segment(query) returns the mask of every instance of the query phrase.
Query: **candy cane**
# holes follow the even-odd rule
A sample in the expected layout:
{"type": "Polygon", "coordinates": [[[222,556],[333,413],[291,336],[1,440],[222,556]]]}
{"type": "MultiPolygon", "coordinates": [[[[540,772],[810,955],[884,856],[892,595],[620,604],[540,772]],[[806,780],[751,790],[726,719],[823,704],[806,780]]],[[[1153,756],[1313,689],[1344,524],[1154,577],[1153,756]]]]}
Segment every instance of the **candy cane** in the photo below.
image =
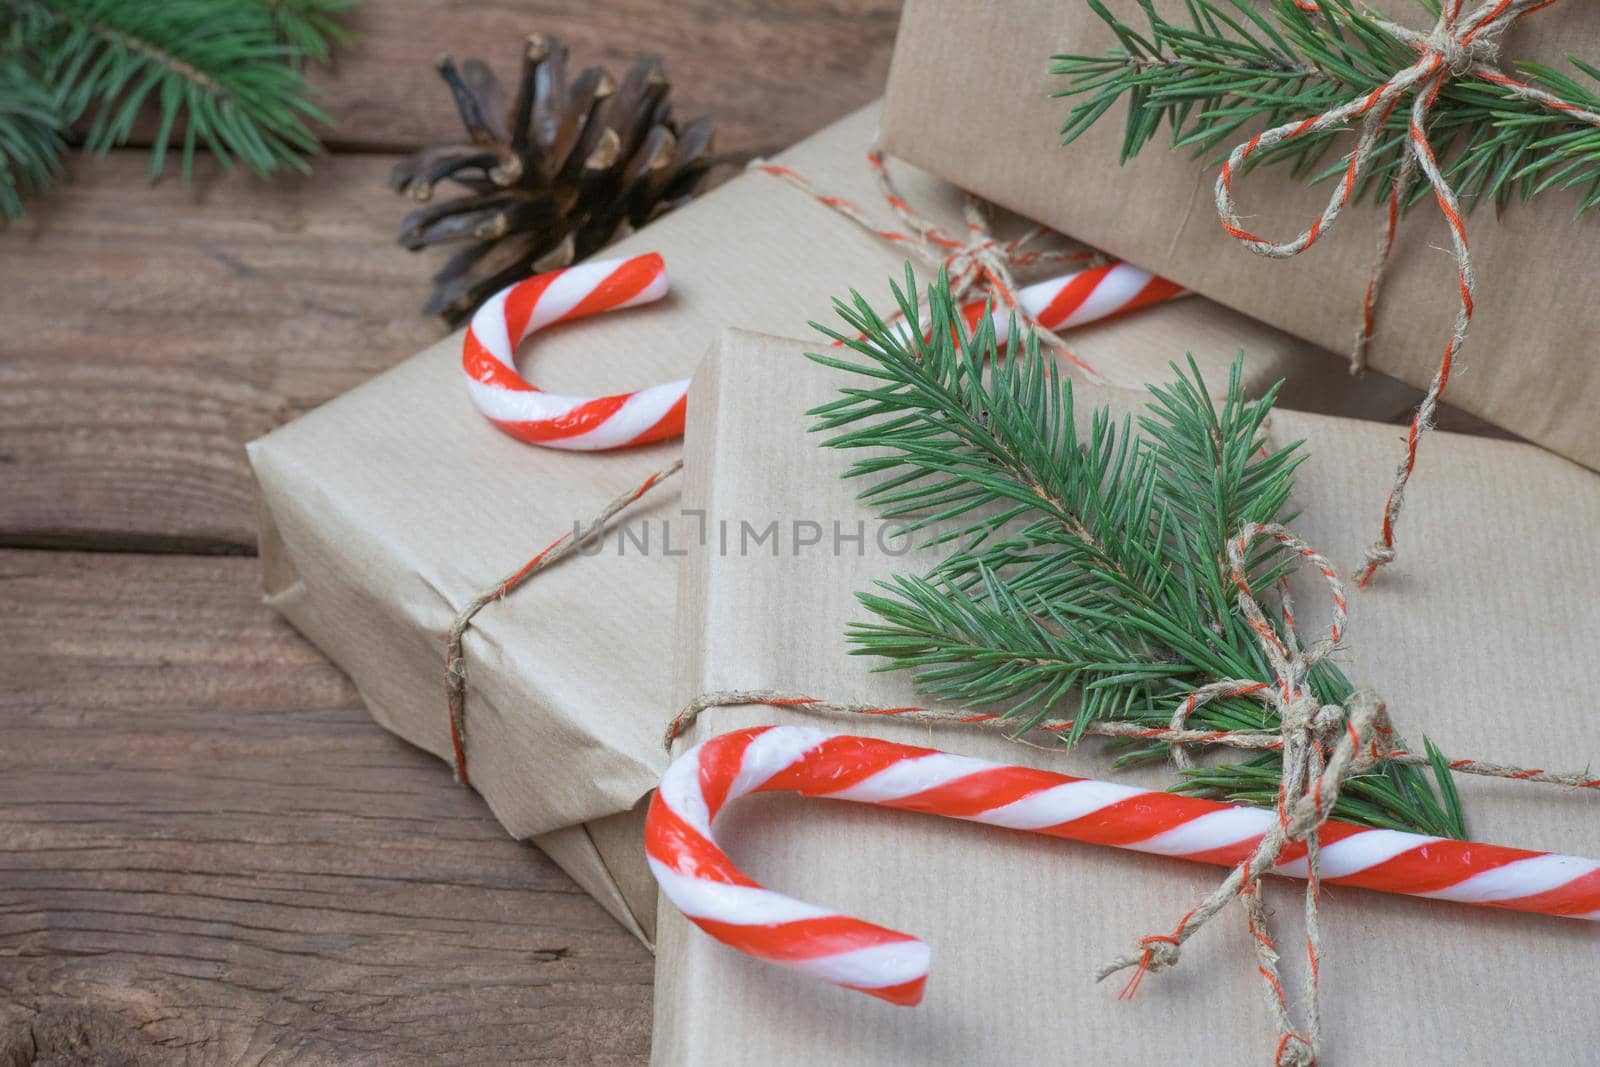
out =
{"type": "MultiPolygon", "coordinates": [[[[1188,295],[1187,289],[1124,261],[1114,261],[1029,284],[1017,291],[1017,302],[1042,326],[1056,333],[1188,295]]],[[[1007,343],[1012,311],[989,300],[973,300],[962,305],[960,312],[969,333],[976,329],[988,307],[999,345],[1007,343]]],[[[903,338],[911,337],[910,328],[902,322],[895,331],[903,338]]],[[[925,337],[929,324],[925,319],[920,325],[925,337]]]]}
{"type": "Polygon", "coordinates": [[[472,402],[496,426],[522,441],[567,450],[602,450],[644,444],[677,436],[683,432],[687,379],[602,397],[556,395],[539,390],[517,372],[513,353],[522,340],[542,327],[605,311],[631,307],[657,300],[667,293],[668,283],[662,256],[652,253],[623,260],[590,261],[567,269],[535,275],[492,296],[472,317],[464,341],[462,364],[472,402]]]}
{"type": "MultiPolygon", "coordinates": [[[[995,763],[934,750],[798,727],[758,727],[720,735],[690,749],[670,765],[650,806],[644,833],[648,860],[666,898],[709,935],[741,951],[901,1005],[919,1003],[928,972],[929,948],[919,939],[768,891],[741,872],[714,843],[711,824],[727,802],[749,793],[784,791],[935,814],[1051,836],[1228,866],[1247,859],[1276,816],[1270,811],[995,763]]],[[[1600,861],[1330,822],[1319,828],[1320,876],[1324,882],[1528,912],[1600,921],[1600,861]]],[[[1305,846],[1291,843],[1273,873],[1305,878],[1305,846]]]]}
{"type": "MultiPolygon", "coordinates": [[[[1188,291],[1174,283],[1126,262],[1114,261],[1104,265],[1081,270],[1026,286],[1018,291],[1017,300],[1046,329],[1057,332],[1105,319],[1186,295],[1188,291]]],[[[1009,335],[1010,311],[1004,308],[995,308],[991,314],[999,343],[1005,343],[1009,335]]],[[[986,301],[975,301],[963,305],[961,312],[969,331],[974,330],[982,317],[986,301]]]]}

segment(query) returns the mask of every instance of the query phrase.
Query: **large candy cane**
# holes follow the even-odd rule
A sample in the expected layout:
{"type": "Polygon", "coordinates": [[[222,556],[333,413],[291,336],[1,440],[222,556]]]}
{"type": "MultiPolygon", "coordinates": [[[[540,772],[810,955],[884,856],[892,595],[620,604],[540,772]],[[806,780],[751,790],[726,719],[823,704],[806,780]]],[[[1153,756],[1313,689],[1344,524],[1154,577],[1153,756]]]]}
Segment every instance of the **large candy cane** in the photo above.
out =
{"type": "Polygon", "coordinates": [[[678,436],[683,432],[687,379],[608,396],[564,396],[543,392],[523,378],[515,368],[514,353],[519,343],[539,328],[605,311],[631,307],[661,299],[669,289],[663,259],[656,253],[620,260],[589,261],[567,269],[536,275],[505,289],[489,299],[472,317],[464,342],[462,363],[473,404],[496,426],[523,441],[559,449],[600,450],[639,445],[678,436]]]}
{"type": "MultiPolygon", "coordinates": [[[[869,738],[796,727],[757,727],[720,735],[690,749],[670,765],[650,806],[645,831],[648,860],[664,894],[682,913],[712,936],[742,951],[902,1005],[919,1003],[928,972],[929,948],[919,939],[768,891],[740,871],[713,841],[712,823],[726,803],[748,793],[785,791],[929,813],[1075,840],[1229,866],[1248,858],[1274,818],[1273,812],[992,762],[869,738]]],[[[1320,873],[1323,882],[1529,912],[1600,921],[1600,861],[1363,827],[1331,821],[1319,827],[1320,873]]],[[[1273,873],[1306,877],[1305,846],[1291,843],[1273,873]]]]}

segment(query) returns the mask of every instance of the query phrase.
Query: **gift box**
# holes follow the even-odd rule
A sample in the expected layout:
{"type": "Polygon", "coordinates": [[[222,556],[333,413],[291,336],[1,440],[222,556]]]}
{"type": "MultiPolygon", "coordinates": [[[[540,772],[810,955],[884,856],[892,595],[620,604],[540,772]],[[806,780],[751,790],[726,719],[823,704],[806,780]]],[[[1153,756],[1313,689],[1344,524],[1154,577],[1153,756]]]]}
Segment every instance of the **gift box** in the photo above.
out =
{"type": "MultiPolygon", "coordinates": [[[[261,545],[268,601],[349,673],[380,724],[445,759],[452,755],[443,668],[447,633],[459,611],[542,548],[676,458],[677,442],[609,453],[560,452],[526,445],[494,429],[470,404],[462,373],[462,336],[457,333],[364,385],[249,446],[261,497],[261,545]]],[[[636,807],[663,769],[658,720],[672,655],[671,621],[678,548],[658,540],[649,552],[611,539],[562,562],[481,610],[464,636],[466,751],[471,780],[512,835],[534,840],[630,929],[648,941],[654,922],[654,892],[643,867],[636,807]]],[[[727,322],[798,336],[852,283],[876,288],[902,270],[907,253],[772,174],[752,170],[615,246],[615,256],[660,252],[673,287],[665,301],[539,332],[523,365],[534,382],[558,393],[634,388],[687,376],[727,322]]],[[[1403,409],[1410,392],[1397,384],[1350,383],[1337,362],[1304,342],[1192,297],[1070,334],[1073,349],[1115,382],[1141,383],[1186,346],[1209,368],[1222,367],[1242,346],[1249,380],[1258,386],[1293,370],[1300,404],[1388,416],[1403,409]]],[[[881,201],[865,159],[878,114],[868,107],[777,158],[823,192],[849,197],[871,214],[881,201]]],[[[962,195],[950,185],[898,167],[905,197],[941,223],[962,230],[962,195]]],[[[629,516],[647,520],[678,519],[677,483],[669,481],[631,507],[629,516]]]]}
{"type": "MultiPolygon", "coordinates": [[[[1273,1063],[1256,958],[1239,912],[1225,913],[1185,944],[1181,965],[1146,977],[1132,1002],[1117,1002],[1125,975],[1096,986],[1092,972],[1150,931],[1166,931],[1222,879],[1222,869],[905,812],[778,794],[734,801],[718,817],[716,839],[737,863],[774,890],[922,937],[933,949],[925,1002],[902,1008],[733,952],[662,903],[657,958],[654,1060],[660,1064],[968,1063],[1273,1063]]],[[[1582,765],[1600,752],[1600,725],[1589,712],[1588,652],[1600,638],[1600,578],[1587,563],[1588,531],[1600,517],[1600,477],[1528,444],[1441,434],[1434,446],[1450,459],[1423,488],[1413,530],[1429,566],[1356,595],[1340,664],[1355,684],[1378,688],[1406,737],[1429,736],[1448,754],[1582,765]]],[[[845,626],[866,616],[853,595],[894,574],[924,572],[927,560],[885,551],[877,515],[855,498],[863,483],[840,478],[854,455],[820,447],[803,409],[837,398],[851,376],[804,359],[805,345],[732,331],[694,380],[686,445],[685,507],[703,510],[711,536],[679,569],[679,665],[673,707],[711,691],[762,689],[888,707],[928,704],[903,673],[869,673],[875,660],[850,655],[845,626]],[[779,531],[776,544],[744,545],[731,533],[745,527],[779,531]],[[826,533],[803,548],[791,533],[814,524],[826,533]]],[[[1598,929],[1592,924],[1325,886],[1322,905],[1323,1063],[1588,1062],[1594,1030],[1586,1019],[1598,929]]],[[[708,707],[677,742],[677,750],[752,723],[796,724],[916,744],[1011,763],[1156,788],[1172,783],[1170,766],[1115,771],[1094,738],[1071,751],[1014,744],[991,730],[756,706],[708,707]]],[[[1366,541],[1365,512],[1348,508],[1370,465],[1389,455],[1394,430],[1361,422],[1279,410],[1270,429],[1274,441],[1305,440],[1309,457],[1297,476],[1295,531],[1335,561],[1352,559],[1366,541]]],[[[1600,829],[1591,792],[1460,776],[1457,781],[1473,839],[1600,856],[1600,829]]],[[[1299,991],[1305,963],[1298,882],[1263,882],[1284,960],[1284,988],[1299,991]]],[[[1080,427],[1094,408],[1136,409],[1143,396],[1083,386],[1075,390],[1080,427]]],[[[1318,631],[1327,596],[1296,598],[1302,633],[1318,631]]]]}
{"type": "MultiPolygon", "coordinates": [[[[910,0],[904,9],[884,103],[882,138],[885,150],[1014,210],[1151,269],[1219,302],[1339,352],[1347,352],[1361,322],[1363,299],[1386,209],[1367,200],[1346,205],[1337,228],[1301,255],[1279,260],[1253,254],[1220,227],[1215,202],[1217,159],[1257,130],[1249,128],[1197,160],[1190,149],[1170,149],[1166,127],[1133,160],[1120,164],[1126,102],[1121,102],[1066,148],[1058,133],[1077,99],[1052,99],[1067,81],[1050,73],[1053,54],[1102,54],[1118,42],[1088,4],[1021,0],[979,5],[910,0]]],[[[1576,280],[1600,275],[1600,251],[1590,215],[1574,220],[1579,191],[1552,190],[1499,212],[1487,204],[1464,219],[1478,278],[1471,332],[1447,395],[1450,403],[1590,467],[1600,467],[1600,431],[1592,414],[1600,405],[1600,375],[1593,370],[1593,342],[1600,316],[1592,301],[1562,299],[1576,280]]],[[[1445,221],[1430,196],[1401,220],[1368,351],[1370,365],[1424,389],[1437,371],[1456,311],[1457,283],[1445,221]]],[[[1600,62],[1600,6],[1560,5],[1515,25],[1502,40],[1501,66],[1515,74],[1512,60],[1538,61],[1570,74],[1567,55],[1600,62]]],[[[1307,184],[1272,165],[1238,179],[1234,191],[1251,232],[1286,242],[1321,216],[1335,183],[1307,184]]],[[[1426,32],[1435,16],[1411,0],[1378,0],[1367,7],[1426,32]]],[[[1144,25],[1137,4],[1108,5],[1131,25],[1144,25]]],[[[1155,4],[1156,9],[1187,26],[1181,3],[1155,4]]],[[[1328,166],[1355,143],[1353,133],[1338,140],[1328,166]]]]}

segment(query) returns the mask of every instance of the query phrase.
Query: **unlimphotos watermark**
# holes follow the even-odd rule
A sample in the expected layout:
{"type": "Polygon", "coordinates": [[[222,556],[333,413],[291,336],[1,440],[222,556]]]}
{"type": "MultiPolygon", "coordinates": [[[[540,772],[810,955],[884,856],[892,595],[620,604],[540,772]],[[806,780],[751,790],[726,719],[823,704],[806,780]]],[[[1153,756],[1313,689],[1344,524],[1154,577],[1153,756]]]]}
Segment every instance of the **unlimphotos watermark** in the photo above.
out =
{"type": "MultiPolygon", "coordinates": [[[[892,520],[790,518],[786,519],[713,518],[703,509],[681,509],[676,520],[664,518],[621,521],[580,543],[574,551],[590,557],[602,554],[682,557],[694,550],[710,550],[721,556],[799,556],[810,553],[865,556],[870,543],[881,556],[903,556],[915,547],[908,523],[892,520]]],[[[582,535],[583,522],[573,522],[573,537],[582,535]]]]}

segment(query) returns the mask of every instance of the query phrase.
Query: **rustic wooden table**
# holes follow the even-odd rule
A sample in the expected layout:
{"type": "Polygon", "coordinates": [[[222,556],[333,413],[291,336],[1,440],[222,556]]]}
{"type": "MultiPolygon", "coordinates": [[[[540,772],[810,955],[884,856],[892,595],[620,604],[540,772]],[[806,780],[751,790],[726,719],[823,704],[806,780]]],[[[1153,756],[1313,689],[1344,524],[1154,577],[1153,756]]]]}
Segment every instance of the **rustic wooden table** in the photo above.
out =
{"type": "Polygon", "coordinates": [[[524,33],[552,32],[570,43],[575,59],[620,69],[642,50],[663,56],[682,113],[714,113],[723,152],[773,152],[875,96],[886,71],[899,0],[557,0],[367,0],[353,21],[363,39],[316,79],[336,124],[310,178],[266,183],[201,163],[194,186],[146,185],[144,151],[72,161],[72,181],[0,238],[0,1064],[641,1062],[648,1056],[652,965],[649,954],[536,849],[507,838],[478,798],[454,785],[448,768],[373,725],[344,676],[259,602],[253,495],[242,444],[409,356],[445,332],[419,314],[430,266],[392,243],[406,204],[384,186],[397,155],[459,130],[431,62],[445,50],[512,69],[524,33]]]}

